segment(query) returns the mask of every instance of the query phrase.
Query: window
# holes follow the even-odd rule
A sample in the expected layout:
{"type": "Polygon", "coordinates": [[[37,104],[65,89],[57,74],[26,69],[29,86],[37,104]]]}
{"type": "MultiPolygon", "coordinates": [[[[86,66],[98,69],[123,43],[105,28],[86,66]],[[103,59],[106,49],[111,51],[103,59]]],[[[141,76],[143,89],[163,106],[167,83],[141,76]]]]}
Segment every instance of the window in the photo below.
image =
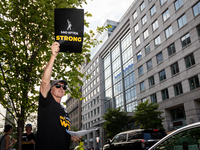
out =
{"type": "Polygon", "coordinates": [[[156,56],[157,60],[157,62],[158,64],[162,62],[163,60],[163,56],[162,52],[160,53],[156,56]]]}
{"type": "Polygon", "coordinates": [[[126,134],[121,134],[119,138],[119,141],[117,142],[125,142],[127,138],[127,134],[125,133],[126,134]]]}
{"type": "Polygon", "coordinates": [[[156,12],[156,6],[155,5],[151,8],[150,12],[152,17],[156,12]]]}
{"type": "Polygon", "coordinates": [[[125,91],[125,93],[126,103],[133,102],[131,101],[137,100],[136,86],[134,86],[125,91]]]}
{"type": "Polygon", "coordinates": [[[135,11],[133,15],[133,16],[134,21],[137,17],[137,11],[135,11]]]}
{"type": "Polygon", "coordinates": [[[147,21],[146,14],[142,19],[142,25],[144,25],[147,21]]]}
{"type": "Polygon", "coordinates": [[[142,55],[141,51],[137,53],[137,59],[138,61],[142,59],[142,55]]]}
{"type": "Polygon", "coordinates": [[[171,45],[167,47],[168,51],[168,55],[170,56],[176,52],[175,45],[174,43],[172,44],[171,45]]]}
{"type": "Polygon", "coordinates": [[[185,57],[185,61],[186,67],[187,68],[195,64],[195,61],[193,53],[189,55],[190,56],[185,57]]]}
{"type": "Polygon", "coordinates": [[[198,76],[197,75],[189,79],[187,80],[189,80],[190,90],[196,89],[196,88],[200,87],[199,82],[198,76]]]}
{"type": "Polygon", "coordinates": [[[165,89],[161,91],[162,95],[162,100],[165,100],[169,98],[168,91],[168,89],[165,89]]]}
{"type": "Polygon", "coordinates": [[[143,11],[145,7],[145,2],[143,2],[140,6],[140,10],[143,11]]]}
{"type": "Polygon", "coordinates": [[[171,71],[172,75],[174,75],[178,73],[179,73],[179,69],[178,62],[175,63],[171,65],[171,71]]]}
{"type": "Polygon", "coordinates": [[[135,33],[139,30],[139,25],[138,24],[134,27],[135,33]]]}
{"type": "Polygon", "coordinates": [[[183,119],[185,119],[185,111],[183,106],[173,109],[170,111],[171,115],[171,120],[173,121],[183,119]]]}
{"type": "Polygon", "coordinates": [[[124,78],[124,86],[125,90],[134,85],[135,83],[135,76],[134,72],[130,73],[129,75],[124,78]]]}
{"type": "Polygon", "coordinates": [[[148,29],[144,31],[144,39],[146,39],[149,35],[148,29]]]}
{"type": "Polygon", "coordinates": [[[174,4],[175,4],[175,9],[178,10],[183,4],[182,0],[176,0],[174,4]]]}
{"type": "Polygon", "coordinates": [[[130,61],[130,59],[133,54],[132,46],[130,46],[123,52],[122,57],[122,61],[124,65],[129,59],[130,61]]]}
{"type": "Polygon", "coordinates": [[[147,63],[147,70],[149,70],[153,68],[152,61],[153,60],[149,60],[147,63]]]}
{"type": "Polygon", "coordinates": [[[200,37],[200,25],[199,25],[195,28],[197,28],[198,37],[200,37]]]}
{"type": "Polygon", "coordinates": [[[179,83],[175,85],[174,84],[174,88],[175,96],[179,95],[183,93],[182,85],[183,84],[179,83]]]}
{"type": "Polygon", "coordinates": [[[168,27],[165,31],[166,38],[168,38],[173,34],[172,27],[171,25],[170,27],[168,27]]]}
{"type": "Polygon", "coordinates": [[[140,68],[139,66],[138,73],[139,71],[139,75],[140,77],[143,73],[143,66],[141,66],[140,68]]]}
{"type": "Polygon", "coordinates": [[[167,9],[163,14],[163,21],[165,21],[170,17],[169,10],[167,9]]]}
{"type": "Polygon", "coordinates": [[[120,53],[120,49],[118,44],[115,48],[113,48],[111,55],[112,53],[111,57],[112,55],[112,61],[114,61],[118,56],[119,58],[120,53]]]}
{"type": "Polygon", "coordinates": [[[112,64],[113,69],[112,67],[113,71],[114,73],[119,67],[120,69],[121,64],[120,57],[118,57],[112,64]]]}
{"type": "Polygon", "coordinates": [[[122,51],[126,50],[126,48],[130,46],[131,42],[131,35],[129,31],[123,38],[121,42],[121,45],[122,51]]]}
{"type": "Polygon", "coordinates": [[[158,20],[157,20],[152,24],[153,30],[154,32],[158,27],[158,20]]]}
{"type": "Polygon", "coordinates": [[[106,58],[104,58],[103,62],[104,60],[104,71],[105,69],[106,68],[109,66],[110,66],[110,55],[107,55],[106,58]]]}
{"type": "Polygon", "coordinates": [[[190,36],[190,34],[188,33],[181,38],[182,47],[184,47],[191,43],[190,36]]]}
{"type": "Polygon", "coordinates": [[[156,94],[157,93],[153,94],[149,97],[151,97],[151,102],[153,103],[157,103],[157,98],[156,94]]]}
{"type": "Polygon", "coordinates": [[[159,46],[161,44],[161,40],[159,35],[158,37],[157,37],[154,39],[155,47],[159,46]]]}
{"type": "Polygon", "coordinates": [[[161,7],[167,0],[160,0],[161,7]]]}
{"type": "Polygon", "coordinates": [[[111,87],[111,77],[110,77],[106,79],[105,82],[105,90],[106,90],[111,87]]]}
{"type": "Polygon", "coordinates": [[[120,93],[122,92],[122,81],[120,81],[114,85],[114,94],[115,96],[120,93]]]}
{"type": "Polygon", "coordinates": [[[110,65],[104,72],[104,79],[108,78],[111,74],[111,70],[110,65]]]}
{"type": "Polygon", "coordinates": [[[132,133],[128,133],[128,142],[138,139],[142,139],[142,135],[141,132],[130,132],[132,133]]]}
{"type": "Polygon", "coordinates": [[[145,54],[147,54],[151,51],[150,46],[150,44],[148,44],[145,48],[145,54]]]}
{"type": "Polygon", "coordinates": [[[136,40],[136,46],[140,45],[140,38],[139,36],[136,40]]]}
{"type": "Polygon", "coordinates": [[[155,86],[154,76],[152,76],[148,79],[149,81],[149,87],[153,86],[154,84],[155,86]]]}
{"type": "Polygon", "coordinates": [[[145,90],[145,85],[144,81],[140,83],[140,90],[141,92],[145,90]]]}
{"type": "Polygon", "coordinates": [[[161,70],[163,71],[159,72],[159,77],[160,81],[162,81],[166,79],[166,77],[165,70],[161,70]]]}
{"type": "Polygon", "coordinates": [[[116,103],[116,108],[122,107],[121,108],[121,110],[124,110],[124,101],[123,94],[120,94],[115,97],[116,103]]]}
{"type": "Polygon", "coordinates": [[[199,13],[200,15],[200,2],[199,2],[193,7],[193,11],[195,18],[199,13]]]}
{"type": "MultiPolygon", "coordinates": [[[[134,71],[134,62],[132,57],[129,61],[128,59],[128,62],[125,64],[123,64],[123,72],[124,76],[125,76],[134,71]]],[[[119,72],[121,72],[121,69],[119,69],[119,72]]]]}
{"type": "Polygon", "coordinates": [[[187,22],[185,14],[179,18],[178,21],[179,28],[182,28],[187,22]]]}

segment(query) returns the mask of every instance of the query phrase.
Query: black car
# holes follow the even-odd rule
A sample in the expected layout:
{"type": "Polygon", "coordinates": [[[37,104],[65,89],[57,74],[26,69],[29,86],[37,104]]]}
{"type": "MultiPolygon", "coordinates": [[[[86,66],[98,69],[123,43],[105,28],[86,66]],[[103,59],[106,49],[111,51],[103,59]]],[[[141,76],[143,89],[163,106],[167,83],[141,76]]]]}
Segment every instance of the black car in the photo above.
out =
{"type": "Polygon", "coordinates": [[[156,130],[158,129],[153,130],[135,129],[137,130],[132,130],[124,132],[122,132],[118,134],[110,141],[108,141],[108,144],[104,145],[103,150],[146,150],[148,149],[157,142],[165,136],[167,135],[165,131],[161,130],[156,130]]]}

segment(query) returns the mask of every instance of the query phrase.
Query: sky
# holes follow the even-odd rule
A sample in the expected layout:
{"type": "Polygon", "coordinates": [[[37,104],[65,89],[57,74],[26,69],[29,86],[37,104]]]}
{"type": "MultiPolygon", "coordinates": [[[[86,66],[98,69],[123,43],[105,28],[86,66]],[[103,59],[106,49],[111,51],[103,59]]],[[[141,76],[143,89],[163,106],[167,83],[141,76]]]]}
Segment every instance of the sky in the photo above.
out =
{"type": "MultiPolygon", "coordinates": [[[[98,25],[99,26],[103,26],[107,19],[115,21],[119,21],[123,15],[127,10],[133,2],[135,0],[87,0],[87,5],[84,4],[82,8],[83,10],[84,8],[84,12],[88,12],[87,11],[92,14],[92,17],[89,17],[85,18],[87,22],[91,23],[90,24],[88,29],[84,29],[88,31],[91,30],[95,31],[98,25]]],[[[66,101],[67,97],[68,96],[64,96],[61,100],[62,104],[63,103],[66,101]]]]}
{"type": "Polygon", "coordinates": [[[119,21],[123,15],[129,7],[133,2],[135,0],[91,0],[87,0],[87,5],[83,5],[84,12],[88,12],[87,11],[92,14],[92,17],[89,17],[85,18],[88,23],[89,21],[90,25],[89,29],[92,29],[94,32],[97,27],[97,26],[101,26],[105,23],[107,19],[115,21],[119,21]]]}

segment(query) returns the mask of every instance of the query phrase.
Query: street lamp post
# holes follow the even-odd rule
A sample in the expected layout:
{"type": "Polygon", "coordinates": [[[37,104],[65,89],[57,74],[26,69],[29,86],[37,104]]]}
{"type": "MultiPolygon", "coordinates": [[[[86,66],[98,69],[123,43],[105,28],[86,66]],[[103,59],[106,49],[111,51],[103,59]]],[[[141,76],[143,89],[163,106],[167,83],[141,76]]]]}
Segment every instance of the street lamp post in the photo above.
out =
{"type": "MultiPolygon", "coordinates": [[[[102,127],[103,122],[102,122],[103,120],[101,120],[101,122],[100,122],[100,130],[99,131],[100,133],[99,133],[99,137],[100,139],[99,139],[99,143],[97,143],[98,144],[98,148],[100,148],[101,147],[102,150],[103,144],[105,144],[105,140],[104,140],[105,135],[104,135],[104,129],[102,127]],[[101,136],[102,135],[102,136],[101,136]]],[[[110,106],[110,102],[112,100],[112,98],[108,100],[106,99],[93,98],[93,100],[100,100],[104,102],[103,104],[106,104],[106,105],[102,105],[103,106],[103,109],[100,109],[104,111],[101,111],[101,113],[102,115],[101,116],[103,116],[103,114],[106,112],[106,113],[108,108],[111,108],[112,107],[112,105],[110,106]],[[108,107],[106,107],[108,102],[109,103],[108,107]]]]}

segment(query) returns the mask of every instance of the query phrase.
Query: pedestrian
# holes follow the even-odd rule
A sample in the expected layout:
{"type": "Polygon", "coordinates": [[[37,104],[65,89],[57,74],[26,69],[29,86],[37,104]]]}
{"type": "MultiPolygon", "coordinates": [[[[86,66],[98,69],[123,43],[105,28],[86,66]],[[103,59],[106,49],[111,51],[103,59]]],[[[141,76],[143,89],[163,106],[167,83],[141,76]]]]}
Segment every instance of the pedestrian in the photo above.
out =
{"type": "Polygon", "coordinates": [[[35,140],[35,136],[33,132],[32,134],[32,125],[31,124],[27,124],[25,128],[26,131],[27,132],[22,135],[22,150],[34,150],[35,140]]]}
{"type": "Polygon", "coordinates": [[[64,96],[67,84],[68,83],[64,80],[55,80],[50,83],[51,75],[53,67],[54,62],[58,53],[60,49],[59,46],[61,45],[57,42],[54,42],[51,47],[51,57],[45,69],[44,70],[40,87],[39,101],[38,112],[38,128],[36,138],[36,150],[69,150],[70,144],[70,139],[74,141],[75,142],[77,142],[81,139],[75,136],[70,137],[72,136],[66,130],[70,130],[70,123],[71,121],[67,112],[65,108],[60,104],[62,96],[63,97],[64,96]]]}
{"type": "Polygon", "coordinates": [[[11,142],[10,138],[11,140],[10,135],[12,131],[12,125],[8,124],[6,124],[4,129],[4,133],[1,137],[0,140],[0,150],[11,150],[11,146],[15,144],[16,142],[17,141],[13,138],[11,142]]]}

